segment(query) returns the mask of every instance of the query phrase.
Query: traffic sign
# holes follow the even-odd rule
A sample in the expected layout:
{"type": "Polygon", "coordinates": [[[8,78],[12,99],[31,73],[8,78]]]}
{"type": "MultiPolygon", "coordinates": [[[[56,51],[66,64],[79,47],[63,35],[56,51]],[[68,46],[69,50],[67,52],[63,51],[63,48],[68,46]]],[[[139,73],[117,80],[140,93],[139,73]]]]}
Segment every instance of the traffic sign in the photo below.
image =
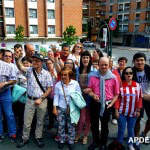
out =
{"type": "Polygon", "coordinates": [[[112,31],[116,29],[117,25],[117,21],[113,16],[109,21],[109,25],[108,23],[110,30],[112,30],[112,31]]]}

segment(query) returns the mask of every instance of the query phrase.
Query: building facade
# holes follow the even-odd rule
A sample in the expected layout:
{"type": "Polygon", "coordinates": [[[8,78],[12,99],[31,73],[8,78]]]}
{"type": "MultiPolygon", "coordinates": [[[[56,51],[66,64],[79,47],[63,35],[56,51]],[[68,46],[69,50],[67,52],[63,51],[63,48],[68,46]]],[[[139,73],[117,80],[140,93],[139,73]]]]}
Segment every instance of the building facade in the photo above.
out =
{"type": "Polygon", "coordinates": [[[137,46],[144,47],[144,46],[148,47],[149,46],[144,44],[148,43],[147,44],[149,43],[150,33],[150,0],[106,0],[106,2],[102,3],[99,4],[102,5],[106,5],[106,13],[105,11],[106,18],[114,17],[118,19],[119,25],[119,29],[120,35],[122,35],[123,44],[129,46],[137,46]],[[143,46],[142,44],[143,42],[143,46]]]}
{"type": "MultiPolygon", "coordinates": [[[[144,41],[148,44],[150,37],[150,0],[84,0],[85,4],[88,4],[89,15],[88,17],[92,22],[93,27],[92,28],[92,33],[93,37],[97,33],[99,28],[98,23],[99,21],[113,17],[117,18],[118,20],[118,25],[120,38],[115,40],[114,38],[114,42],[120,42],[120,44],[130,46],[134,46],[141,42],[138,41],[144,41]]],[[[144,42],[142,48],[145,44],[144,42]]]]}
{"type": "Polygon", "coordinates": [[[0,41],[8,43],[13,41],[15,36],[15,31],[18,25],[22,25],[24,28],[24,32],[25,42],[32,42],[42,44],[46,44],[50,42],[55,42],[61,38],[62,36],[63,31],[65,30],[67,26],[72,25],[76,28],[77,34],[77,36],[82,36],[82,0],[74,0],[76,1],[68,0],[0,0],[0,41]]]}

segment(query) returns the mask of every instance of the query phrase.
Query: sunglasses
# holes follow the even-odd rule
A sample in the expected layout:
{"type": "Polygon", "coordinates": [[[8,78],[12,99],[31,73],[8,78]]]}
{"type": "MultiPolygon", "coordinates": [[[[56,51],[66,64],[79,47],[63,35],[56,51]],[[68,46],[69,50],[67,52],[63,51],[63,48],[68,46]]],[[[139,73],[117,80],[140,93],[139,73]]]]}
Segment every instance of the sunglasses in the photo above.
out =
{"type": "Polygon", "coordinates": [[[83,48],[80,46],[75,46],[78,48],[83,48]]]}
{"type": "Polygon", "coordinates": [[[69,62],[65,62],[65,64],[74,64],[70,62],[69,62]]]}
{"type": "Polygon", "coordinates": [[[5,55],[5,57],[11,58],[13,56],[9,56],[5,55]]]}
{"type": "Polygon", "coordinates": [[[125,75],[133,75],[133,72],[125,72],[125,75]]]}

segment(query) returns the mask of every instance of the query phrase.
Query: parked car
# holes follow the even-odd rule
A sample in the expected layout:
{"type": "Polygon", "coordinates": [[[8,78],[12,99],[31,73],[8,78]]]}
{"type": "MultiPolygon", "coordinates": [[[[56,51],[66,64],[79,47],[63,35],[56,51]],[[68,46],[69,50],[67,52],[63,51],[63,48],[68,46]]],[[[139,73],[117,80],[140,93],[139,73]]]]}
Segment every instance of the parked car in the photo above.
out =
{"type": "Polygon", "coordinates": [[[88,46],[93,47],[96,45],[92,42],[90,41],[85,41],[84,43],[83,41],[83,46],[88,47],[88,46]]]}
{"type": "Polygon", "coordinates": [[[101,48],[105,48],[106,46],[105,45],[105,41],[100,41],[100,46],[101,48]]]}

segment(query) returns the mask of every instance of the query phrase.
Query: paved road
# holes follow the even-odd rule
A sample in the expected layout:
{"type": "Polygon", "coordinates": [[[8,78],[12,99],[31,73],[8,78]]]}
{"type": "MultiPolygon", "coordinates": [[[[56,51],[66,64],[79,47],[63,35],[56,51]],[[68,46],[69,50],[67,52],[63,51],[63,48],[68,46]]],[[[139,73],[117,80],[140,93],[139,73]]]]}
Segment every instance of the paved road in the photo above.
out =
{"type": "MultiPolygon", "coordinates": [[[[121,47],[123,48],[114,47],[112,51],[112,56],[115,63],[120,56],[124,56],[128,58],[128,65],[131,65],[133,56],[137,51],[132,50],[128,50],[128,48],[121,47]]],[[[56,135],[56,129],[50,130],[52,131],[47,131],[45,127],[44,132],[44,141],[45,145],[44,150],[57,150],[57,143],[51,138],[55,133],[56,135]]],[[[9,139],[6,136],[5,138],[0,144],[0,150],[16,150],[16,143],[10,143],[9,139]]],[[[117,134],[117,126],[110,123],[110,125],[109,123],[110,131],[108,143],[109,143],[116,138],[117,134]]],[[[33,139],[33,135],[32,133],[31,139],[29,144],[22,148],[20,149],[23,150],[37,150],[37,146],[36,146],[34,141],[33,139]]],[[[88,145],[92,142],[91,133],[89,136],[89,141],[87,145],[83,146],[80,142],[78,145],[77,143],[75,148],[79,150],[87,150],[88,145]]],[[[148,145],[141,144],[141,150],[149,150],[150,148],[150,144],[148,145]]],[[[144,117],[144,118],[141,122],[141,127],[142,127],[141,131],[143,130],[145,123],[146,117],[144,117]]],[[[144,51],[144,52],[149,59],[150,57],[150,52],[148,52],[144,51]]],[[[64,149],[65,150],[67,149],[67,145],[64,149]]],[[[123,142],[126,143],[126,141],[123,142]]],[[[126,132],[125,135],[126,137],[126,132]]]]}

